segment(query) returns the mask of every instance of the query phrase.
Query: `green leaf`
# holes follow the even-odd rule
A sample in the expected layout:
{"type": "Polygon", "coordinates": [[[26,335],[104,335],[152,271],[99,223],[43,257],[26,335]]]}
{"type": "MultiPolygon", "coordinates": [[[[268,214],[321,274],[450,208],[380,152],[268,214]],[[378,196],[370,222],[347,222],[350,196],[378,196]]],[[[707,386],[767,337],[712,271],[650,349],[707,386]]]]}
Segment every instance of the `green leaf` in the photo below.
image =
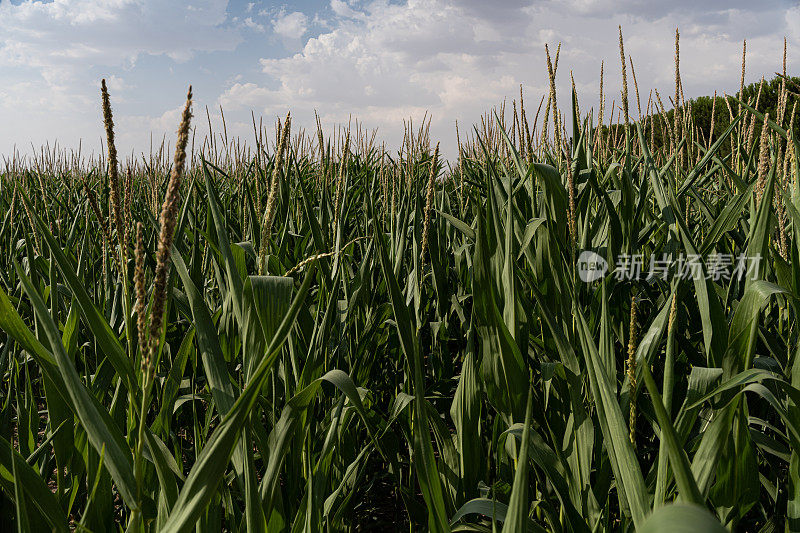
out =
{"type": "Polygon", "coordinates": [[[125,503],[132,508],[138,507],[138,501],[136,497],[136,483],[133,473],[131,452],[123,436],[106,411],[90,395],[77,372],[73,363],[67,356],[62,343],[60,333],[54,323],[45,304],[20,266],[15,262],[16,271],[43,327],[45,333],[54,351],[54,356],[63,377],[66,391],[70,398],[72,406],[86,432],[90,442],[98,453],[105,449],[107,467],[125,503]]]}
{"type": "Polygon", "coordinates": [[[311,285],[314,269],[313,264],[307,271],[305,279],[275,334],[271,340],[265,354],[242,393],[214,432],[197,459],[189,474],[163,530],[171,532],[186,531],[192,528],[200,515],[213,498],[233,454],[248,416],[256,401],[282,346],[293,326],[311,285]]]}
{"type": "Polygon", "coordinates": [[[714,516],[705,509],[697,505],[679,503],[664,506],[655,510],[637,530],[640,533],[723,533],[727,531],[714,516]]]}
{"type": "Polygon", "coordinates": [[[66,533],[70,530],[67,526],[65,513],[49,488],[38,474],[13,447],[11,443],[0,436],[0,484],[7,494],[21,494],[25,499],[24,504],[18,501],[18,505],[24,505],[29,512],[35,509],[53,530],[66,533]]]}

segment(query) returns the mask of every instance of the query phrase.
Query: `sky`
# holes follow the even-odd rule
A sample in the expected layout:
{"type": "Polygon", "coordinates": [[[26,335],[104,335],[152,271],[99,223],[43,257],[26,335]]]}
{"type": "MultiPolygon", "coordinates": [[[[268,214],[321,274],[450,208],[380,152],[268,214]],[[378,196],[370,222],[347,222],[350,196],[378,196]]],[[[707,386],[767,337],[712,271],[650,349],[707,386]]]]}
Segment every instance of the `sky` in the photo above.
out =
{"type": "Polygon", "coordinates": [[[747,84],[780,71],[784,36],[788,42],[788,72],[793,75],[800,64],[800,4],[778,0],[681,0],[652,2],[647,0],[509,0],[501,3],[479,0],[306,0],[292,3],[209,0],[72,0],[38,1],[0,0],[0,155],[25,154],[46,143],[90,153],[100,151],[104,136],[99,92],[101,78],[107,79],[115,119],[118,150],[123,154],[149,153],[151,140],[174,139],[188,84],[194,87],[197,136],[208,133],[207,106],[213,131],[221,131],[220,106],[224,110],[228,135],[253,140],[252,113],[270,123],[291,109],[294,126],[314,131],[314,109],[319,113],[325,131],[356,117],[366,129],[378,128],[377,138],[396,151],[403,136],[403,119],[431,117],[431,138],[442,143],[444,153],[452,158],[456,149],[455,121],[463,134],[492,107],[518,97],[523,84],[528,115],[532,114],[549,85],[543,46],[562,44],[557,76],[559,103],[569,102],[570,71],[574,78],[582,110],[597,109],[601,60],[604,65],[607,114],[612,98],[620,100],[621,74],[617,26],[622,25],[626,53],[632,58],[644,107],[651,89],[658,89],[668,107],[667,95],[674,93],[674,31],[680,28],[681,76],[686,98],[718,92],[734,93],[740,85],[742,39],[747,39],[747,84]]]}

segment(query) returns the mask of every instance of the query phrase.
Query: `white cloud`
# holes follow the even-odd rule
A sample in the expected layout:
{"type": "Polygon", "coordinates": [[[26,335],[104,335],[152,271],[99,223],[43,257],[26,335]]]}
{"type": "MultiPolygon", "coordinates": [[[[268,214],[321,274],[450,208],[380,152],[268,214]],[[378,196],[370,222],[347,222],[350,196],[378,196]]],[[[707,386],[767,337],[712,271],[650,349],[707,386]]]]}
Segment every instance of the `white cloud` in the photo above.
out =
{"type": "Polygon", "coordinates": [[[181,114],[183,110],[183,105],[169,109],[158,116],[140,115],[131,115],[123,117],[118,121],[118,128],[121,132],[132,131],[138,132],[144,130],[173,133],[177,131],[181,118],[181,114]]]}
{"type": "Polygon", "coordinates": [[[230,49],[239,41],[235,35],[217,27],[225,21],[227,1],[215,0],[199,0],[188,6],[147,0],[114,0],[103,2],[88,0],[56,0],[50,3],[28,0],[18,5],[4,2],[0,5],[0,26],[4,31],[4,47],[17,42],[27,53],[26,59],[39,59],[64,51],[72,51],[76,57],[89,57],[111,62],[120,61],[117,52],[123,51],[123,58],[129,59],[142,53],[159,54],[188,54],[198,50],[230,49]],[[53,44],[57,41],[62,45],[44,49],[43,45],[53,44]]]}
{"type": "Polygon", "coordinates": [[[244,19],[243,23],[245,27],[249,28],[262,33],[266,30],[263,25],[256,22],[250,16],[244,19]]]}
{"type": "Polygon", "coordinates": [[[362,14],[352,9],[345,1],[339,0],[331,0],[330,3],[331,8],[335,14],[341,17],[354,18],[363,18],[362,14]]]}
{"type": "Polygon", "coordinates": [[[233,50],[240,40],[237,34],[220,26],[225,22],[227,1],[219,0],[198,0],[189,5],[166,3],[155,0],[56,0],[49,3],[27,0],[17,5],[7,2],[0,2],[0,66],[22,66],[37,68],[48,82],[54,85],[63,85],[84,73],[90,65],[132,67],[141,55],[165,55],[179,61],[189,59],[196,51],[233,50]]]}
{"type": "Polygon", "coordinates": [[[293,12],[291,13],[282,13],[272,21],[272,27],[276,34],[287,39],[299,39],[305,35],[308,29],[308,18],[303,12],[293,12]]]}
{"type": "MultiPolygon", "coordinates": [[[[107,73],[113,100],[117,104],[160,81],[152,70],[144,75],[142,68],[152,56],[166,56],[180,62],[199,55],[203,60],[189,75],[216,78],[194,89],[208,99],[195,107],[203,122],[202,106],[215,101],[225,107],[228,132],[251,136],[250,109],[272,116],[293,112],[297,126],[313,127],[313,110],[317,108],[324,123],[346,123],[351,114],[369,128],[380,127],[379,136],[396,146],[402,137],[402,120],[412,116],[417,125],[425,113],[433,117],[431,131],[449,155],[453,153],[455,119],[460,122],[462,134],[493,106],[519,96],[519,84],[524,84],[526,106],[530,115],[548,88],[543,43],[562,44],[558,75],[559,102],[567,108],[570,76],[573,71],[583,111],[596,107],[600,61],[605,60],[606,95],[619,101],[621,80],[616,25],[623,25],[626,52],[633,57],[643,107],[651,88],[658,88],[663,98],[672,93],[674,28],[681,27],[681,70],[686,97],[738,89],[742,38],[748,38],[748,83],[779,70],[783,34],[789,38],[789,69],[799,64],[794,58],[800,51],[800,8],[781,0],[766,0],[758,5],[740,0],[645,2],[638,0],[508,0],[500,3],[477,0],[335,0],[317,13],[295,11],[272,4],[243,5],[238,20],[227,15],[227,0],[192,0],[190,5],[152,0],[55,0],[49,3],[27,0],[17,5],[0,0],[0,117],[17,128],[11,133],[0,131],[0,151],[44,137],[100,139],[97,69],[107,73]],[[273,51],[277,43],[293,53],[278,58],[273,51]],[[203,51],[220,51],[206,62],[203,51]],[[271,29],[277,39],[260,34],[271,29]],[[259,61],[252,50],[263,50],[259,61]]],[[[120,140],[128,139],[140,151],[150,131],[174,133],[181,98],[164,94],[119,117],[120,140]]],[[[167,64],[189,72],[193,66],[167,64]]]]}
{"type": "Polygon", "coordinates": [[[332,31],[308,40],[300,53],[281,59],[263,58],[261,62],[263,71],[280,84],[273,95],[280,101],[303,101],[324,107],[333,106],[358,112],[364,105],[391,107],[412,105],[423,108],[448,103],[442,100],[449,94],[448,85],[463,80],[481,81],[473,85],[475,93],[462,95],[463,99],[482,98],[488,85],[496,87],[505,83],[501,72],[491,64],[498,58],[516,54],[517,47],[522,45],[520,36],[500,35],[494,27],[454,6],[438,0],[412,1],[408,5],[370,4],[370,12],[363,12],[360,20],[342,20],[332,31]]]}
{"type": "Polygon", "coordinates": [[[224,109],[232,111],[255,108],[261,106],[265,98],[269,97],[270,91],[253,83],[240,83],[236,82],[225,91],[219,98],[219,102],[224,109]]]}
{"type": "MultiPolygon", "coordinates": [[[[568,102],[570,71],[573,71],[583,110],[596,106],[600,61],[605,59],[607,110],[613,97],[618,101],[621,81],[617,43],[617,24],[623,25],[626,53],[633,57],[643,108],[651,88],[658,88],[663,96],[672,92],[673,74],[674,27],[681,26],[682,78],[687,97],[738,88],[741,39],[748,37],[748,82],[778,70],[784,32],[789,32],[790,46],[800,44],[800,11],[774,0],[756,8],[742,1],[701,3],[680,0],[677,5],[652,5],[635,0],[616,3],[612,10],[610,0],[569,0],[532,3],[520,0],[497,4],[474,0],[409,0],[401,4],[380,0],[364,3],[330,0],[335,17],[328,21],[330,29],[308,40],[297,53],[283,58],[262,58],[260,62],[265,78],[233,83],[218,99],[226,106],[256,107],[258,111],[278,115],[291,108],[300,122],[316,108],[332,121],[343,122],[352,114],[364,120],[367,127],[378,126],[390,139],[399,140],[402,119],[412,113],[417,121],[426,112],[433,114],[432,133],[445,137],[452,149],[453,121],[469,124],[479,121],[481,114],[505,99],[518,98],[520,82],[525,86],[527,108],[536,104],[547,88],[543,43],[563,42],[558,74],[560,102],[568,102]]],[[[633,81],[629,71],[630,88],[633,93],[633,81]]]]}
{"type": "MultiPolygon", "coordinates": [[[[136,67],[144,56],[166,56],[175,61],[186,61],[199,52],[233,50],[241,39],[235,28],[227,21],[227,0],[190,0],[189,4],[151,0],[56,0],[49,2],[27,0],[17,3],[0,0],[0,69],[4,81],[0,89],[0,113],[5,127],[0,132],[0,154],[14,145],[27,146],[56,138],[75,148],[82,137],[84,150],[88,144],[95,148],[102,133],[99,120],[99,77],[105,74],[111,91],[113,105],[124,104],[135,86],[151,86],[160,80],[149,77],[142,78],[136,67]]],[[[120,140],[127,135],[140,139],[148,139],[145,123],[137,123],[138,130],[120,133],[120,140]]],[[[153,102],[155,110],[167,108],[174,102],[153,102]]],[[[123,118],[118,112],[115,117],[120,123],[123,118]]]]}

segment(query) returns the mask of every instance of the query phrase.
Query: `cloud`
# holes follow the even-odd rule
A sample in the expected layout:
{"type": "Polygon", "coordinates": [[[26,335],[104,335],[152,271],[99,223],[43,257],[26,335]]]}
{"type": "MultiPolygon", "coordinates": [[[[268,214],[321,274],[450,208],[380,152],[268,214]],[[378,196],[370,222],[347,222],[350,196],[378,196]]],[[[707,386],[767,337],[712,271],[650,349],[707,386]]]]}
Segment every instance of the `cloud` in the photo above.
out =
{"type": "Polygon", "coordinates": [[[169,109],[157,116],[141,115],[130,115],[123,117],[118,121],[118,130],[122,132],[130,131],[137,132],[144,130],[175,133],[180,123],[183,105],[180,106],[169,109]]]}
{"type": "Polygon", "coordinates": [[[261,24],[254,21],[252,17],[248,17],[244,19],[243,24],[246,27],[254,30],[261,33],[265,32],[265,27],[261,24]]]}
{"type": "Polygon", "coordinates": [[[233,32],[217,27],[225,21],[227,1],[213,0],[200,0],[187,6],[166,4],[152,0],[113,0],[105,3],[88,0],[59,0],[49,3],[28,0],[17,5],[6,2],[0,3],[0,26],[4,31],[4,48],[16,42],[25,54],[24,59],[45,62],[51,56],[85,58],[113,63],[131,59],[142,53],[187,55],[199,50],[230,50],[239,40],[233,32]],[[57,41],[62,45],[45,49],[57,41]]]}
{"type": "MultiPolygon", "coordinates": [[[[163,2],[156,0],[56,0],[49,2],[27,0],[12,3],[6,0],[0,0],[0,70],[3,74],[3,83],[0,89],[0,112],[5,126],[0,133],[0,153],[5,153],[12,145],[25,146],[57,138],[68,145],[76,147],[82,137],[84,149],[89,138],[93,147],[103,131],[98,126],[100,77],[105,76],[108,80],[116,112],[123,108],[135,89],[149,91],[162,80],[150,72],[144,75],[138,68],[143,58],[166,58],[164,71],[203,52],[233,51],[241,40],[237,28],[228,21],[227,0],[191,0],[187,3],[163,2]]],[[[147,124],[133,124],[141,129],[120,134],[120,140],[127,134],[140,139],[148,139],[147,124]]],[[[149,108],[164,109],[174,102],[147,100],[149,108]]],[[[122,121],[122,114],[116,113],[115,117],[122,121]]]]}
{"type": "MultiPolygon", "coordinates": [[[[485,87],[504,83],[502,74],[497,68],[505,65],[494,60],[505,55],[516,55],[522,35],[510,38],[493,26],[455,6],[438,0],[421,0],[402,5],[375,3],[356,20],[343,18],[331,31],[308,40],[300,52],[290,57],[278,59],[261,58],[262,71],[280,85],[271,95],[279,101],[301,101],[325,107],[330,106],[357,111],[364,106],[393,107],[414,105],[423,108],[446,103],[450,85],[468,79],[481,80],[472,97],[479,98],[485,94],[485,87]]],[[[469,91],[458,98],[462,101],[471,98],[469,91]]]]}
{"type": "Polygon", "coordinates": [[[705,0],[701,2],[694,0],[673,0],[669,2],[654,2],[638,0],[550,0],[543,4],[551,9],[560,10],[566,14],[585,16],[612,18],[622,15],[643,20],[652,20],[676,13],[681,14],[686,17],[690,17],[712,13],[737,12],[755,12],[787,8],[792,4],[784,0],[761,0],[758,5],[748,0],[705,0]]]}
{"type": "Polygon", "coordinates": [[[172,132],[180,99],[158,88],[174,68],[174,82],[193,79],[196,94],[207,97],[196,108],[224,106],[229,132],[251,135],[250,109],[274,117],[291,109],[297,125],[313,128],[313,110],[317,108],[325,124],[346,123],[352,114],[394,146],[402,139],[403,119],[413,116],[416,125],[426,113],[432,117],[431,132],[449,156],[455,152],[454,122],[458,119],[462,135],[493,106],[519,97],[519,85],[523,83],[529,116],[548,89],[543,45],[562,43],[557,82],[559,102],[567,108],[572,71],[583,111],[598,107],[600,60],[604,61],[607,118],[612,98],[619,102],[621,80],[617,39],[618,24],[623,26],[626,53],[633,58],[642,106],[646,106],[651,88],[658,88],[663,98],[673,90],[674,30],[681,27],[681,73],[686,97],[738,89],[742,39],[748,38],[747,83],[780,70],[783,34],[789,39],[789,69],[800,64],[793,59],[800,49],[800,8],[781,0],[766,0],[757,5],[743,0],[648,2],[640,0],[513,0],[498,2],[478,0],[331,0],[314,12],[308,7],[302,12],[268,3],[242,4],[232,17],[226,0],[190,0],[190,5],[149,0],[55,0],[51,2],[0,0],[0,117],[17,128],[12,133],[0,130],[0,153],[14,142],[24,146],[29,138],[100,138],[97,90],[100,73],[107,73],[118,122],[132,144],[148,138],[150,130],[172,132]]]}
{"type": "Polygon", "coordinates": [[[308,18],[303,12],[294,12],[290,13],[282,13],[272,21],[272,26],[275,33],[281,37],[288,39],[299,39],[305,35],[308,29],[308,18]]]}
{"type": "Polygon", "coordinates": [[[337,15],[341,17],[352,18],[362,18],[362,13],[356,11],[351,8],[345,1],[339,0],[330,0],[330,6],[333,12],[337,15]]]}
{"type": "Polygon", "coordinates": [[[36,68],[50,84],[65,83],[85,72],[89,65],[110,66],[133,66],[141,55],[165,55],[177,61],[188,60],[198,51],[233,50],[241,39],[233,30],[222,27],[226,17],[227,0],[196,0],[190,4],[166,3],[155,0],[110,0],[102,2],[87,0],[56,0],[49,3],[27,0],[19,4],[0,1],[0,66],[23,66],[36,68]]]}
{"type": "Polygon", "coordinates": [[[220,105],[225,109],[233,111],[244,109],[249,109],[261,106],[265,98],[269,97],[270,91],[253,83],[240,83],[236,82],[231,86],[220,96],[219,101],[220,105]]]}
{"type": "MultiPolygon", "coordinates": [[[[365,120],[367,127],[377,126],[392,139],[399,140],[403,114],[414,114],[417,119],[428,111],[433,117],[431,133],[447,137],[448,148],[452,149],[453,122],[474,123],[492,106],[519,96],[519,84],[524,83],[528,108],[548,89],[544,57],[544,43],[563,42],[558,74],[559,102],[567,101],[572,71],[584,111],[597,106],[600,61],[605,59],[605,91],[608,96],[607,114],[612,97],[619,101],[621,81],[616,27],[621,24],[625,35],[625,51],[634,60],[642,107],[646,106],[651,88],[658,88],[663,95],[671,93],[674,78],[673,63],[675,26],[681,27],[682,79],[686,96],[737,90],[742,38],[748,38],[748,82],[778,70],[784,32],[793,44],[800,44],[800,11],[784,2],[772,0],[757,6],[737,0],[730,2],[715,0],[706,3],[684,0],[668,5],[640,1],[578,0],[535,2],[520,0],[491,4],[477,0],[408,0],[400,4],[382,0],[361,3],[330,0],[333,17],[326,21],[330,28],[306,41],[298,52],[283,58],[265,57],[259,60],[264,77],[251,76],[228,87],[218,99],[225,105],[254,108],[265,113],[279,115],[291,107],[300,121],[316,107],[333,121],[345,122],[351,114],[365,120]]],[[[633,80],[629,71],[630,90],[633,94],[633,80]]]]}

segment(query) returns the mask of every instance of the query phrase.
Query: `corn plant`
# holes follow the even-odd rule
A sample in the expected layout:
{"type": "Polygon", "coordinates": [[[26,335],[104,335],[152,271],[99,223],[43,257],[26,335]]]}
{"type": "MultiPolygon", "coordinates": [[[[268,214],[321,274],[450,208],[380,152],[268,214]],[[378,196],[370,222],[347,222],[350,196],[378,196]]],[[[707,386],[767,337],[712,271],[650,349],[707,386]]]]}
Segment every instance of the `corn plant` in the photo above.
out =
{"type": "Polygon", "coordinates": [[[91,159],[47,149],[30,159],[10,157],[0,178],[0,204],[6,213],[0,228],[0,374],[0,515],[5,526],[23,531],[390,531],[795,531],[800,529],[800,366],[797,362],[800,301],[800,200],[791,92],[783,82],[780,117],[764,113],[743,91],[727,100],[731,118],[722,128],[700,131],[686,102],[669,115],[653,103],[637,121],[630,118],[625,86],[625,120],[604,125],[603,110],[581,114],[575,89],[563,115],[554,95],[558,58],[547,51],[552,87],[541,126],[529,121],[524,104],[488,114],[460,144],[457,161],[445,162],[423,126],[408,125],[402,147],[392,153],[359,130],[291,136],[291,116],[277,122],[274,132],[259,124],[253,147],[213,134],[196,148],[189,141],[192,95],[189,91],[172,160],[163,147],[144,160],[117,162],[110,96],[102,84],[107,156],[91,159]],[[720,257],[759,258],[745,276],[723,275],[720,257]],[[686,270],[644,274],[663,257],[692,259],[686,270]],[[608,269],[588,279],[581,269],[588,254],[608,269]]]}

